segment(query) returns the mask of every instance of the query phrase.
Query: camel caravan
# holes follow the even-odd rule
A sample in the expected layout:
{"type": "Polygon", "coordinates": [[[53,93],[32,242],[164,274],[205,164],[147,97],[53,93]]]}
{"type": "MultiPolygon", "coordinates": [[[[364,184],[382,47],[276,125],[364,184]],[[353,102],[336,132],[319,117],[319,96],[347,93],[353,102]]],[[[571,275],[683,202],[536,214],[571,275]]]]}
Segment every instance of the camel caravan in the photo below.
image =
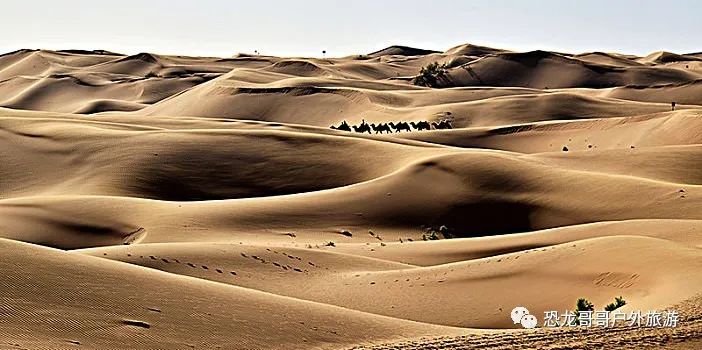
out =
{"type": "Polygon", "coordinates": [[[392,122],[375,124],[375,123],[368,124],[364,118],[361,123],[362,124],[350,126],[345,120],[338,126],[330,126],[331,129],[350,132],[352,131],[359,133],[367,133],[371,134],[373,130],[375,134],[392,133],[397,133],[405,131],[410,132],[413,130],[419,131],[435,129],[437,130],[448,129],[452,129],[451,123],[447,120],[442,120],[439,122],[418,121],[420,122],[407,122],[401,121],[396,123],[392,122]]]}

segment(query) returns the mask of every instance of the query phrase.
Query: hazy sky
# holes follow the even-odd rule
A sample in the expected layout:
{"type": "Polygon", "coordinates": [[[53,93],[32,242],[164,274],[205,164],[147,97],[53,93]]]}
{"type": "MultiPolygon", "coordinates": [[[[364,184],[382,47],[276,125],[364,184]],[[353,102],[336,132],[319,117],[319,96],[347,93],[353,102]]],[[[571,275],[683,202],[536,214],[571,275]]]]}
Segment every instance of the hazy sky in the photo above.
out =
{"type": "Polygon", "coordinates": [[[702,1],[690,0],[646,1],[612,0],[578,1],[552,0],[426,1],[410,0],[311,0],[307,1],[223,0],[180,1],[176,0],[58,1],[3,1],[0,14],[0,52],[7,52],[21,48],[76,49],[105,49],[129,54],[146,51],[157,53],[224,56],[257,50],[264,54],[292,56],[321,56],[321,51],[326,50],[330,56],[366,53],[394,44],[441,50],[466,42],[516,50],[544,49],[568,52],[607,51],[642,54],[660,50],[674,51],[680,53],[702,51],[702,41],[698,38],[702,30],[702,1]]]}

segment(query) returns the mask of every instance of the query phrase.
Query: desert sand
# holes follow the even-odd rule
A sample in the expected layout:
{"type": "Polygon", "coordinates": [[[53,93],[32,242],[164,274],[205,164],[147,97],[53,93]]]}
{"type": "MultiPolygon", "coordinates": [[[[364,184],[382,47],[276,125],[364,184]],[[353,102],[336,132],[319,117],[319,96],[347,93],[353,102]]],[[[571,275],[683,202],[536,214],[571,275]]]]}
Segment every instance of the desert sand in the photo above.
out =
{"type": "Polygon", "coordinates": [[[642,57],[620,53],[518,52],[466,44],[439,51],[400,46],[339,58],[280,57],[240,54],[228,58],[171,56],[148,53],[129,55],[97,50],[19,50],[0,57],[0,349],[304,349],[651,348],[696,349],[702,344],[702,54],[658,52],[642,57]],[[681,314],[678,328],[523,328],[509,319],[512,308],[523,305],[540,318],[549,310],[572,310],[578,298],[587,298],[600,310],[619,295],[626,299],[622,311],[675,310],[681,314]],[[357,126],[364,120],[369,123],[449,121],[451,129],[385,133],[333,130],[344,121],[357,126]],[[421,68],[435,62],[445,64],[446,74],[433,89],[412,84],[421,68]]]}

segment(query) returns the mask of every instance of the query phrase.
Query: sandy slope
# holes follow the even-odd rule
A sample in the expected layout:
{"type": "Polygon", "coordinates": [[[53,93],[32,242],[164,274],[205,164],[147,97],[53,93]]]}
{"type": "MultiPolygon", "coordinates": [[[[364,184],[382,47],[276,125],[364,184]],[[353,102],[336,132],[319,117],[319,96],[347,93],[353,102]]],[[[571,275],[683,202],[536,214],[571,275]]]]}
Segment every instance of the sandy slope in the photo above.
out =
{"type": "Polygon", "coordinates": [[[1,292],[3,320],[0,324],[0,335],[5,345],[14,345],[19,348],[52,349],[76,346],[98,349],[211,348],[233,349],[270,348],[288,349],[329,348],[385,339],[442,333],[457,334],[459,330],[415,323],[302,301],[220,284],[107,261],[4,240],[0,240],[4,258],[2,264],[1,292]]]}
{"type": "Polygon", "coordinates": [[[564,55],[545,51],[532,51],[523,53],[502,53],[486,56],[450,71],[450,86],[480,85],[485,86],[517,86],[541,88],[554,88],[587,87],[598,88],[627,85],[635,85],[688,82],[701,77],[699,73],[665,67],[647,67],[623,65],[616,66],[597,64],[584,61],[564,55]]]}
{"type": "Polygon", "coordinates": [[[362,243],[341,245],[333,248],[323,248],[332,251],[369,257],[419,266],[432,266],[477,259],[541,248],[598,237],[636,236],[657,238],[697,248],[702,247],[702,239],[696,234],[702,224],[699,220],[675,220],[646,219],[640,220],[609,221],[561,227],[522,233],[447,240],[412,242],[390,242],[378,249],[378,244],[368,245],[362,243]]]}
{"type": "Polygon", "coordinates": [[[702,322],[699,317],[701,311],[702,297],[698,295],[673,307],[682,313],[682,324],[676,328],[643,328],[629,327],[580,329],[572,328],[551,329],[520,332],[494,332],[476,335],[471,335],[455,337],[439,337],[431,339],[422,338],[409,341],[396,342],[373,346],[361,346],[352,348],[356,350],[377,350],[400,349],[408,350],[421,349],[530,349],[600,349],[605,348],[628,349],[665,349],[688,350],[698,349],[702,342],[702,322]]]}
{"type": "MultiPolygon", "coordinates": [[[[410,164],[406,167],[383,177],[350,186],[296,195],[209,202],[166,202],[115,196],[29,196],[1,200],[4,235],[17,239],[50,239],[43,233],[74,232],[76,227],[94,228],[88,232],[125,233],[143,228],[148,232],[144,242],[154,242],[213,239],[213,235],[235,241],[236,231],[262,235],[264,240],[306,243],[349,238],[340,235],[341,230],[347,229],[366,240],[375,239],[364,233],[371,229],[390,242],[404,238],[419,238],[421,226],[437,227],[445,225],[462,237],[509,233],[602,221],[654,218],[659,219],[702,219],[694,208],[700,205],[699,186],[621,175],[560,168],[506,154],[489,151],[470,151],[463,153],[440,156],[410,164]],[[284,233],[297,233],[294,241],[284,233]],[[202,228],[196,231],[190,230],[193,225],[202,228]],[[611,185],[607,192],[600,189],[611,185]],[[43,227],[37,232],[33,227],[43,227]]],[[[80,240],[67,239],[64,244],[81,244],[80,240]]],[[[58,243],[65,237],[55,236],[58,243]]]]}
{"type": "Polygon", "coordinates": [[[377,142],[367,139],[297,132],[284,128],[262,126],[257,130],[238,130],[229,125],[223,128],[176,130],[130,124],[49,118],[35,120],[30,125],[10,112],[5,118],[0,116],[3,138],[0,142],[7,151],[2,157],[3,161],[14,166],[1,181],[6,195],[67,194],[114,195],[174,200],[228,199],[307,192],[358,183],[393,172],[413,160],[456,151],[410,142],[377,142]],[[31,171],[34,177],[27,179],[18,175],[31,171]],[[37,159],[45,159],[38,168],[35,164],[37,159]],[[355,159],[348,154],[359,154],[355,159]]]}
{"type": "Polygon", "coordinates": [[[105,111],[127,111],[138,110],[148,105],[207,81],[227,72],[243,61],[243,65],[259,66],[257,59],[247,60],[162,56],[145,53],[129,56],[111,53],[97,52],[30,50],[23,50],[0,56],[0,105],[13,108],[83,113],[93,113],[105,111]]]}
{"type": "Polygon", "coordinates": [[[278,57],[240,54],[230,58],[170,56],[146,53],[129,56],[105,51],[20,50],[0,57],[0,159],[1,349],[128,348],[386,348],[641,347],[695,348],[702,336],[701,318],[702,176],[698,162],[702,154],[701,61],[700,55],[659,52],[643,57],[614,53],[515,52],[466,44],[442,52],[399,46],[341,58],[278,57]],[[509,319],[510,310],[519,303],[536,312],[571,309],[579,296],[592,300],[599,309],[620,294],[628,301],[623,310],[679,308],[687,321],[677,330],[616,329],[607,331],[519,330],[509,319]],[[328,129],[345,119],[354,125],[364,119],[369,122],[450,120],[455,129],[388,134],[359,134],[328,129]],[[437,61],[449,70],[442,89],[412,86],[410,80],[425,65],[437,61]],[[422,240],[442,228],[455,239],[422,240]]]}
{"type": "Polygon", "coordinates": [[[161,245],[147,245],[90,250],[91,254],[174,272],[294,297],[390,316],[443,325],[478,328],[513,328],[507,315],[515,305],[523,305],[539,316],[548,310],[567,310],[579,296],[585,296],[601,307],[619,294],[626,294],[631,308],[648,310],[663,305],[671,305],[692,297],[702,280],[695,271],[702,267],[702,254],[699,249],[659,239],[630,236],[621,236],[574,241],[546,248],[526,250],[487,258],[421,268],[409,268],[405,266],[384,266],[379,262],[372,266],[357,264],[350,258],[326,256],[335,253],[311,253],[304,250],[254,247],[238,245],[200,245],[184,247],[161,245]],[[461,295],[463,291],[471,291],[460,298],[443,299],[442,295],[461,295]],[[214,266],[201,265],[204,260],[210,261],[214,266]],[[662,259],[666,261],[665,265],[655,264],[662,259]],[[234,269],[237,274],[234,278],[229,272],[234,269]],[[633,256],[629,255],[630,251],[638,252],[633,256]]]}
{"type": "MultiPolygon", "coordinates": [[[[701,113],[697,108],[691,110],[641,115],[629,117],[586,120],[560,121],[551,121],[515,124],[493,127],[481,127],[434,131],[430,133],[406,133],[398,136],[402,138],[466,148],[484,148],[505,150],[523,153],[568,152],[598,152],[602,150],[621,149],[628,149],[630,154],[641,151],[642,147],[655,147],[681,145],[696,145],[700,143],[701,113]]],[[[626,162],[622,162],[622,166],[631,166],[626,162]]]]}

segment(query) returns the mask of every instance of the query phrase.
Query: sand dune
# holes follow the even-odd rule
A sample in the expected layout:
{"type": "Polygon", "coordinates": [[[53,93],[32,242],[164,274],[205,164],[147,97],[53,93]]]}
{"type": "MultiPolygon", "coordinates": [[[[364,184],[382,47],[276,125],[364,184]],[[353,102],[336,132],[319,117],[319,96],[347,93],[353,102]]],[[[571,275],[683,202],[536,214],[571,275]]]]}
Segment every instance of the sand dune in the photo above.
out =
{"type": "Polygon", "coordinates": [[[354,185],[295,195],[210,202],[174,202],[166,202],[123,197],[48,195],[19,197],[0,201],[5,237],[38,243],[47,243],[36,238],[38,232],[51,232],[58,243],[52,245],[65,248],[75,247],[76,240],[67,235],[78,226],[90,231],[107,232],[112,236],[142,228],[148,233],[142,242],[190,241],[218,239],[236,241],[239,234],[257,236],[265,242],[294,242],[300,244],[354,241],[339,234],[346,229],[363,241],[377,242],[376,238],[366,234],[370,229],[387,241],[421,238],[421,227],[448,226],[459,238],[520,232],[603,221],[643,219],[702,219],[693,208],[699,206],[699,186],[668,181],[664,174],[657,178],[645,173],[640,177],[622,174],[575,169],[545,163],[545,158],[531,160],[510,154],[489,151],[472,151],[434,157],[413,163],[388,175],[354,185]]]}
{"type": "Polygon", "coordinates": [[[619,66],[640,66],[645,64],[640,62],[639,62],[634,58],[614,53],[596,52],[589,52],[575,55],[574,57],[585,61],[593,63],[602,65],[619,66]]]}
{"type": "Polygon", "coordinates": [[[72,194],[125,196],[172,200],[226,199],[299,193],[345,186],[383,176],[403,167],[412,160],[454,152],[450,149],[391,142],[379,142],[364,138],[345,137],[338,135],[305,134],[271,128],[267,130],[166,130],[119,124],[66,121],[51,119],[37,120],[30,125],[23,122],[23,118],[9,117],[0,119],[4,135],[3,146],[8,152],[2,159],[13,168],[4,167],[2,183],[5,194],[15,196],[72,194]],[[14,176],[30,171],[34,174],[31,179],[14,176]],[[353,161],[346,156],[352,154],[364,155],[353,161]],[[34,167],[36,159],[44,159],[41,166],[34,167]],[[122,145],[125,140],[130,140],[128,145],[122,145]],[[66,152],[54,152],[61,148],[66,152]]]}
{"type": "Polygon", "coordinates": [[[456,334],[458,330],[378,316],[229,286],[128,265],[4,240],[0,240],[4,252],[1,299],[12,302],[3,307],[4,320],[0,325],[2,340],[19,347],[39,349],[64,348],[72,346],[119,349],[187,348],[233,348],[237,349],[266,348],[288,349],[331,348],[364,342],[441,333],[456,334]]]}
{"type": "Polygon", "coordinates": [[[695,110],[666,113],[657,113],[632,117],[565,121],[551,121],[519,124],[496,127],[483,127],[433,131],[429,133],[407,133],[399,136],[403,138],[427,142],[431,142],[460,147],[500,149],[525,153],[588,151],[598,151],[608,149],[629,149],[631,154],[642,147],[652,147],[682,145],[694,145],[700,143],[699,124],[700,111],[695,110]]]}
{"type": "MultiPolygon", "coordinates": [[[[620,236],[570,242],[541,249],[528,250],[488,258],[422,268],[386,268],[382,271],[361,265],[355,270],[338,270],[325,259],[289,249],[279,252],[235,245],[229,249],[222,246],[203,247],[199,246],[184,249],[141,246],[137,249],[125,248],[102,250],[115,259],[137,263],[144,261],[147,266],[289,296],[331,304],[373,313],[431,323],[474,328],[513,328],[512,321],[503,315],[512,309],[512,304],[525,305],[539,315],[550,309],[565,310],[581,295],[587,295],[595,304],[604,305],[618,294],[627,293],[630,308],[651,309],[661,305],[672,305],[694,296],[696,292],[690,290],[702,283],[702,278],[693,277],[702,265],[701,250],[659,239],[630,236],[620,236]],[[195,268],[174,261],[201,261],[209,256],[217,268],[211,272],[198,264],[195,268]],[[447,300],[435,296],[457,294],[466,290],[473,291],[464,297],[447,300]],[[223,274],[234,267],[238,268],[236,278],[223,274]],[[556,286],[570,285],[570,294],[556,286]],[[625,256],[630,249],[637,252],[636,256],[625,256]],[[290,263],[289,255],[302,259],[290,263]],[[660,260],[666,260],[666,266],[655,265],[660,260]],[[149,259],[146,254],[156,255],[157,260],[149,259]],[[289,269],[277,268],[276,263],[289,269]],[[144,255],[142,260],[135,254],[144,255]]],[[[345,258],[343,264],[353,264],[353,260],[345,258]]],[[[93,250],[93,254],[100,256],[101,250],[93,250]]]]}
{"type": "Polygon", "coordinates": [[[425,55],[433,53],[438,53],[438,51],[427,50],[423,49],[414,48],[400,45],[394,45],[371,53],[367,56],[376,57],[389,55],[410,56],[418,56],[425,55]]]}
{"type": "Polygon", "coordinates": [[[389,242],[381,249],[374,245],[367,245],[363,243],[353,243],[323,248],[327,250],[348,254],[364,256],[418,266],[433,266],[484,258],[528,250],[550,247],[555,245],[602,237],[637,236],[657,238],[693,247],[701,247],[702,240],[696,233],[702,223],[698,220],[643,219],[639,220],[607,221],[562,227],[543,230],[512,234],[448,240],[407,242],[389,242]]]}
{"type": "Polygon", "coordinates": [[[702,81],[696,80],[692,82],[680,84],[659,85],[651,86],[636,86],[618,87],[606,93],[606,96],[620,99],[653,102],[664,102],[662,103],[673,102],[691,105],[699,105],[702,92],[702,81]]]}
{"type": "Polygon", "coordinates": [[[21,109],[82,113],[93,113],[105,111],[134,111],[214,78],[229,71],[239,63],[257,65],[256,61],[234,60],[225,60],[217,58],[199,58],[164,56],[142,53],[130,56],[101,52],[29,50],[20,50],[0,57],[0,93],[3,97],[0,101],[0,106],[21,109]]]}
{"type": "Polygon", "coordinates": [[[618,53],[518,52],[466,44],[439,51],[396,45],[377,51],[338,58],[286,57],[240,54],[228,58],[172,56],[149,53],[127,55],[100,50],[22,50],[0,55],[0,244],[2,254],[0,348],[221,349],[376,349],[549,347],[554,348],[696,347],[702,337],[701,312],[702,184],[701,57],[660,51],[643,57],[618,53]],[[524,329],[510,321],[510,309],[521,304],[539,316],[545,311],[573,309],[576,299],[586,297],[600,309],[619,295],[627,299],[623,311],[676,308],[682,316],[679,329],[524,329]],[[345,120],[356,126],[361,122],[449,121],[453,129],[391,133],[357,133],[329,129],[345,120]],[[432,61],[446,66],[447,74],[437,89],[413,85],[412,78],[432,61]]]}
{"type": "MultiPolygon", "coordinates": [[[[546,92],[528,89],[500,88],[478,88],[418,91],[409,90],[369,90],[369,86],[354,88],[339,87],[336,83],[329,87],[311,86],[301,81],[299,86],[281,88],[277,87],[243,88],[229,85],[242,83],[235,77],[225,76],[184,93],[146,108],[140,112],[151,115],[174,114],[179,113],[190,116],[219,117],[293,123],[303,119],[314,125],[327,126],[346,120],[355,124],[364,119],[374,122],[406,120],[432,120],[451,119],[458,127],[498,125],[534,121],[612,117],[670,111],[670,104],[657,101],[641,102],[560,91],[556,92],[546,92]],[[307,110],[298,107],[310,104],[324,107],[307,110]],[[251,105],[243,102],[252,100],[257,101],[251,105]],[[231,110],[232,105],[243,107],[231,110]]],[[[315,84],[329,84],[318,80],[315,84]]]]}
{"type": "Polygon", "coordinates": [[[652,53],[645,57],[638,60],[642,62],[656,64],[667,63],[685,61],[699,61],[700,58],[690,55],[682,55],[670,52],[662,51],[652,53]]]}
{"type": "Polygon", "coordinates": [[[639,85],[661,83],[679,83],[688,82],[701,78],[700,74],[681,70],[662,67],[614,66],[596,64],[559,54],[543,51],[534,51],[523,53],[503,53],[487,56],[460,67],[451,70],[446,85],[451,86],[517,86],[548,89],[549,88],[564,88],[581,87],[600,88],[627,85],[639,85]]]}

